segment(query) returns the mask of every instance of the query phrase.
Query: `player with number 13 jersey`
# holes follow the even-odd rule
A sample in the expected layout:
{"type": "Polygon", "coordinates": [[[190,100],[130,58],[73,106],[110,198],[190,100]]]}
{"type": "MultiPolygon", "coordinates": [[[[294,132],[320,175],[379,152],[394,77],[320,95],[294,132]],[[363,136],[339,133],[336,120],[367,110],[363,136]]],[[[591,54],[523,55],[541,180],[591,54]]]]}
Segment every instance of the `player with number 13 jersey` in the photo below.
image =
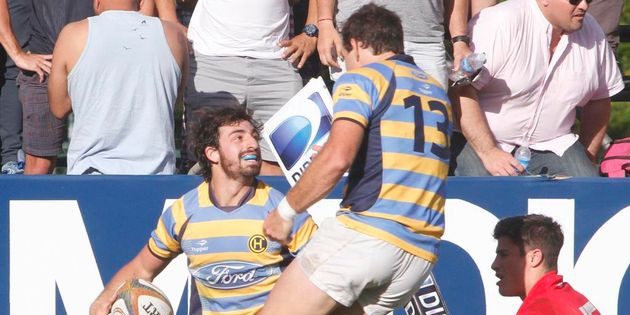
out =
{"type": "Polygon", "coordinates": [[[437,259],[437,250],[444,228],[445,185],[449,163],[449,141],[452,128],[452,114],[448,96],[439,83],[416,66],[410,56],[396,55],[387,60],[376,62],[348,72],[337,81],[334,88],[334,120],[346,119],[356,122],[365,128],[365,137],[350,171],[345,194],[342,204],[342,214],[337,218],[347,227],[390,243],[408,252],[434,263],[437,259]]]}

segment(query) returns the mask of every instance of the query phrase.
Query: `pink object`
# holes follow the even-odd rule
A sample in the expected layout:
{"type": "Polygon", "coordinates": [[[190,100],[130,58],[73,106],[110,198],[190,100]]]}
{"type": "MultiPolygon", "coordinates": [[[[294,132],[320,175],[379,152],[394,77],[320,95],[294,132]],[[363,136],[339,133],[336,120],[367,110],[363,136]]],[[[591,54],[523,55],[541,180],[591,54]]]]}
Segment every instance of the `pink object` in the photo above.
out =
{"type": "Polygon", "coordinates": [[[600,165],[600,173],[608,177],[630,177],[630,137],[622,139],[615,140],[606,151],[603,159],[600,165]]]}

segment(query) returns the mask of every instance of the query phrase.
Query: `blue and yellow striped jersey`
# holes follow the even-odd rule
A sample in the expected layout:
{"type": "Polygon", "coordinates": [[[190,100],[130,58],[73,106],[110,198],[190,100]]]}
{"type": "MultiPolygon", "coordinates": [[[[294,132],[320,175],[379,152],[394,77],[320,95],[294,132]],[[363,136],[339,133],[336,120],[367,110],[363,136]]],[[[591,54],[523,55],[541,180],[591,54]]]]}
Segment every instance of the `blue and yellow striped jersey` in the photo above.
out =
{"type": "Polygon", "coordinates": [[[183,252],[187,255],[189,271],[194,279],[204,315],[215,314],[253,314],[261,308],[279,277],[282,269],[287,266],[293,256],[309,239],[317,228],[308,213],[301,214],[295,219],[292,242],[285,247],[278,243],[267,240],[262,231],[263,222],[269,212],[276,208],[283,197],[281,193],[259,181],[250,199],[241,206],[227,212],[213,205],[210,195],[208,182],[203,183],[176,201],[162,214],[148,244],[149,249],[158,257],[172,258],[183,252]]]}
{"type": "Polygon", "coordinates": [[[387,60],[370,64],[342,75],[334,86],[334,120],[349,119],[365,127],[365,135],[357,156],[350,170],[347,185],[338,219],[348,227],[388,242],[408,252],[433,262],[437,261],[437,251],[444,228],[445,185],[449,164],[449,141],[452,130],[452,114],[450,104],[446,93],[439,83],[415,65],[410,56],[397,55],[387,60]]]}

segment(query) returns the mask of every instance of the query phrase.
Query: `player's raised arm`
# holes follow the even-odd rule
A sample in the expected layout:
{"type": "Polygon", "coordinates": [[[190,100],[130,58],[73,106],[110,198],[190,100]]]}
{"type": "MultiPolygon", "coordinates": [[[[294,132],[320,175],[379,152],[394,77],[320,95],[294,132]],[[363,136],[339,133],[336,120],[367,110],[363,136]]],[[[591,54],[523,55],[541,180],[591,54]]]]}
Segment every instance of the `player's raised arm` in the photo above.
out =
{"type": "Polygon", "coordinates": [[[90,308],[90,315],[105,315],[109,314],[111,307],[115,300],[116,289],[125,281],[133,279],[141,279],[151,281],[168,265],[171,259],[165,259],[159,258],[150,252],[147,245],[138,254],[135,258],[134,258],[115,274],[98,297],[92,304],[90,308]]]}

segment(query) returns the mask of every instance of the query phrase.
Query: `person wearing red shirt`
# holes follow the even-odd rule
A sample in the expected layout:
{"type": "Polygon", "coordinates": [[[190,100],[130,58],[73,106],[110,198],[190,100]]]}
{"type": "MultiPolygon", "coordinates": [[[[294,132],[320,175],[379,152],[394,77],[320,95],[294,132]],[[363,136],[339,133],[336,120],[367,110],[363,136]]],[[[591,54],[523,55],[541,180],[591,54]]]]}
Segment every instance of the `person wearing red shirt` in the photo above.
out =
{"type": "Polygon", "coordinates": [[[496,252],[496,257],[491,267],[499,279],[497,283],[501,296],[519,296],[523,302],[516,315],[600,315],[600,313],[588,299],[574,289],[557,274],[557,262],[564,238],[560,225],[547,216],[531,214],[523,216],[510,217],[500,220],[495,227],[493,235],[498,241],[496,252]]]}

